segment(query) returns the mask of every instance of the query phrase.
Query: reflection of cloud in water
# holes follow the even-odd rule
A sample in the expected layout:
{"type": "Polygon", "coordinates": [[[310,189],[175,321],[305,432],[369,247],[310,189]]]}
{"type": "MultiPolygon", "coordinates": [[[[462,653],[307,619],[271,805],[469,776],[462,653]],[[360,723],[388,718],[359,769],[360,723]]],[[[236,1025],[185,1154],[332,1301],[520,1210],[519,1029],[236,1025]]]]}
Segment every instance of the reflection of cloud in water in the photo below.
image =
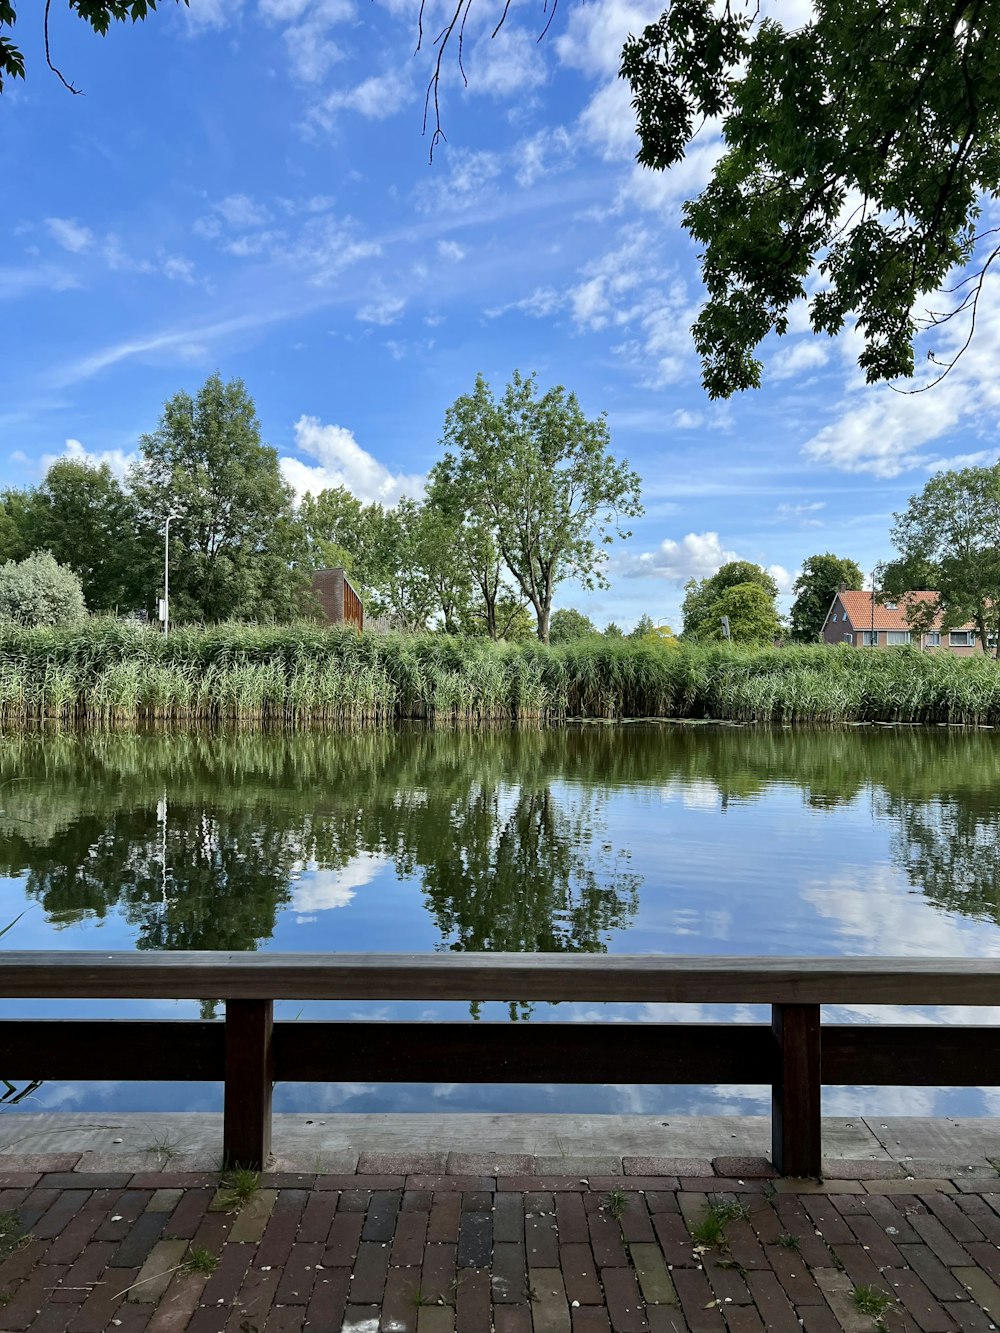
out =
{"type": "Polygon", "coordinates": [[[674,779],[660,786],[659,791],[662,802],[669,802],[679,797],[684,807],[689,810],[708,811],[716,811],[720,803],[720,793],[717,784],[709,780],[697,779],[674,779]]]}
{"type": "Polygon", "coordinates": [[[959,956],[1000,957],[1000,933],[984,930],[971,920],[944,913],[914,910],[912,895],[893,866],[849,866],[827,879],[806,881],[801,890],[801,898],[813,907],[820,916],[837,924],[840,936],[851,945],[845,952],[876,956],[897,956],[901,954],[929,957],[959,956]]]}
{"type": "Polygon", "coordinates": [[[304,914],[348,906],[355,896],[356,890],[371,882],[389,863],[389,858],[383,855],[363,853],[355,857],[339,870],[320,869],[313,863],[309,863],[305,878],[296,885],[293,898],[293,909],[296,913],[297,924],[307,920],[304,914]]]}

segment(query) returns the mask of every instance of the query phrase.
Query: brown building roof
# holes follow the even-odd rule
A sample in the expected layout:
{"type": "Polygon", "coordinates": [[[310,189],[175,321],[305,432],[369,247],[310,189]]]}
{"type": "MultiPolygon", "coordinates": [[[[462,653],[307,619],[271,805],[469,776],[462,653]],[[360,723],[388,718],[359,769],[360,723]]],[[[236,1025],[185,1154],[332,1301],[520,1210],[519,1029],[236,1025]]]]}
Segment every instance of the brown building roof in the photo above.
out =
{"type": "MultiPolygon", "coordinates": [[[[907,602],[929,601],[936,604],[940,596],[937,591],[926,590],[912,591],[906,594],[895,604],[881,604],[876,601],[874,611],[874,624],[872,620],[872,591],[847,591],[838,593],[841,604],[848,615],[848,621],[855,630],[869,629],[882,630],[907,630],[911,628],[905,614],[907,602]]],[[[942,626],[942,617],[939,612],[935,617],[931,629],[940,630],[942,626]]],[[[974,629],[972,622],[953,628],[964,629],[974,629]]]]}

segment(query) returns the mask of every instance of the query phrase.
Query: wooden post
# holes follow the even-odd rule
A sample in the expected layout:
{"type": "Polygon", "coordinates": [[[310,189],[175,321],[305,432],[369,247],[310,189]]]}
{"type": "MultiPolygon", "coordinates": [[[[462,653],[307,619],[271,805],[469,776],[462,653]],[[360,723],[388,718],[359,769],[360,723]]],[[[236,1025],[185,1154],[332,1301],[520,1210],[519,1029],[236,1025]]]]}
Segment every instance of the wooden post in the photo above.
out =
{"type": "Polygon", "coordinates": [[[226,1167],[245,1167],[259,1171],[264,1169],[271,1152],[271,1114],[273,1075],[272,1033],[273,1029],[273,1000],[226,1000],[226,1055],[223,1156],[226,1167]]]}
{"type": "Polygon", "coordinates": [[[777,1063],[772,1092],[772,1155],[774,1166],[782,1176],[819,1178],[821,1171],[821,1058],[820,1007],[816,1004],[773,1004],[772,1009],[772,1027],[777,1046],[777,1063]]]}

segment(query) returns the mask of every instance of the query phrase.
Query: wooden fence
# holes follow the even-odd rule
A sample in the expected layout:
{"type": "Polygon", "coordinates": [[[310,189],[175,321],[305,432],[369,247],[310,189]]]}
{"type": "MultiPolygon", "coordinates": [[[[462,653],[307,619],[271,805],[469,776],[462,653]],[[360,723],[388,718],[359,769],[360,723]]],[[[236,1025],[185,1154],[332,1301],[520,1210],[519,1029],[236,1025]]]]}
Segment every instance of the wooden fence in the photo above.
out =
{"type": "Polygon", "coordinates": [[[772,958],[486,954],[433,955],[0,952],[0,998],[223,999],[226,1021],[12,1020],[0,1021],[0,1075],[8,1079],[225,1081],[224,1156],[229,1163],[260,1168],[270,1154],[272,1086],[275,1081],[399,1081],[690,1084],[771,1084],[773,1161],[782,1175],[817,1176],[821,1168],[820,1091],[825,1085],[1000,1085],[1000,1027],[820,1023],[821,1004],[986,1006],[1000,1004],[1000,960],[772,958]],[[765,1004],[771,1006],[771,1024],[599,1022],[273,1022],[276,999],[765,1004]]]}

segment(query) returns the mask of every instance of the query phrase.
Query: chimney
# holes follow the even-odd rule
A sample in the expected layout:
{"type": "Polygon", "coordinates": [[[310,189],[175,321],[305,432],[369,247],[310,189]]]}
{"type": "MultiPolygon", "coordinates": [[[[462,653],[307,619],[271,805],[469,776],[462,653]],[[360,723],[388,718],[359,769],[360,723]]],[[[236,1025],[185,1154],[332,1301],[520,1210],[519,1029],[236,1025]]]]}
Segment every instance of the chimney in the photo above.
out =
{"type": "Polygon", "coordinates": [[[846,591],[846,585],[844,582],[840,582],[838,586],[838,594],[841,594],[846,591]]]}

